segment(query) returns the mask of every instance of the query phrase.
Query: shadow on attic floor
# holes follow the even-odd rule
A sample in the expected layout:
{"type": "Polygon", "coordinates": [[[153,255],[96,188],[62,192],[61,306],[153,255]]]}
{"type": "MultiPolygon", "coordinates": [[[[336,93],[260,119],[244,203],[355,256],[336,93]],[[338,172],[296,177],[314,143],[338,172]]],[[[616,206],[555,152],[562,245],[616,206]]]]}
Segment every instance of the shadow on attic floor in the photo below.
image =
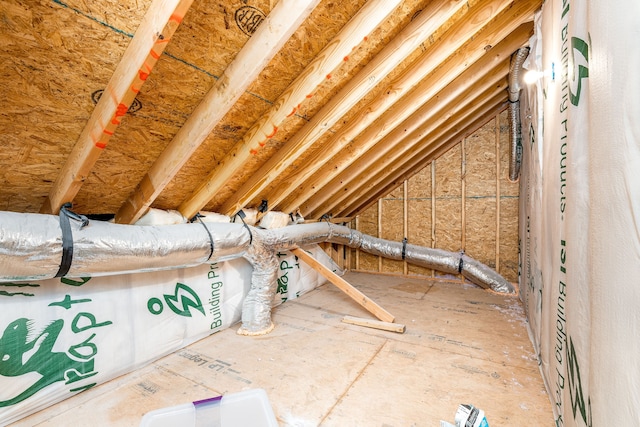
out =
{"type": "Polygon", "coordinates": [[[476,287],[455,282],[350,272],[344,278],[397,317],[396,322],[406,325],[406,333],[400,334],[341,323],[345,315],[370,318],[370,314],[332,285],[326,284],[273,310],[276,329],[269,335],[252,338],[235,335],[239,324],[195,343],[144,368],[96,387],[22,420],[15,426],[138,426],[143,415],[152,410],[254,388],[265,388],[280,426],[438,426],[441,419],[452,422],[458,403],[470,403],[484,410],[491,427],[520,425],[553,426],[553,415],[527,331],[522,305],[517,298],[493,294],[476,287]]]}

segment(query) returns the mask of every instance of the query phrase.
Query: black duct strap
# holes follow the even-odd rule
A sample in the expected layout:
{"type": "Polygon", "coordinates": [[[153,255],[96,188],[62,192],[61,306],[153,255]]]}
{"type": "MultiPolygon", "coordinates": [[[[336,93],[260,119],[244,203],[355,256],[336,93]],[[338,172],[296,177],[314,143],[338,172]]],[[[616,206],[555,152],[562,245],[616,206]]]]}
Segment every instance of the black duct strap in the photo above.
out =
{"type": "Polygon", "coordinates": [[[70,218],[82,222],[81,228],[89,224],[89,220],[85,216],[77,214],[69,210],[72,206],[71,203],[65,203],[60,209],[59,215],[61,231],[62,231],[62,256],[60,265],[58,271],[54,277],[62,277],[67,274],[72,264],[73,256],[73,239],[70,222],[70,218]]]}
{"type": "Polygon", "coordinates": [[[197,219],[202,225],[206,231],[209,237],[210,245],[210,253],[207,259],[207,263],[210,260],[213,255],[214,251],[214,241],[211,232],[202,220],[203,215],[199,213],[197,213],[194,218],[194,220],[197,219]]]}
{"type": "MultiPolygon", "coordinates": [[[[246,215],[243,210],[241,210],[236,213],[236,214],[241,220],[245,227],[248,231],[250,236],[250,241],[249,243],[251,246],[252,242],[252,234],[251,230],[244,220],[244,219],[246,216],[246,215]]],[[[235,215],[234,217],[234,223],[235,221],[235,215]]]]}
{"type": "Polygon", "coordinates": [[[408,239],[406,237],[403,239],[402,256],[402,260],[405,260],[406,256],[406,250],[408,239]]]}
{"type": "Polygon", "coordinates": [[[460,254],[460,258],[458,268],[458,273],[461,273],[464,267],[464,263],[463,258],[464,252],[461,252],[460,254]]]}

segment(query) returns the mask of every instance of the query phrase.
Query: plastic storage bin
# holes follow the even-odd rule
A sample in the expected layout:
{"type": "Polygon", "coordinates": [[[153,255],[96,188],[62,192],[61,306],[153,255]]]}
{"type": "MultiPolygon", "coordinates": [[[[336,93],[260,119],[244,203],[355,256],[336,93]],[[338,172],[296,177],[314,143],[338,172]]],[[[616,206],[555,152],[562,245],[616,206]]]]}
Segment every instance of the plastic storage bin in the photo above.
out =
{"type": "Polygon", "coordinates": [[[262,389],[254,389],[200,401],[174,406],[152,411],[144,415],[141,421],[140,427],[197,427],[278,427],[276,419],[267,397],[266,392],[262,389]]]}

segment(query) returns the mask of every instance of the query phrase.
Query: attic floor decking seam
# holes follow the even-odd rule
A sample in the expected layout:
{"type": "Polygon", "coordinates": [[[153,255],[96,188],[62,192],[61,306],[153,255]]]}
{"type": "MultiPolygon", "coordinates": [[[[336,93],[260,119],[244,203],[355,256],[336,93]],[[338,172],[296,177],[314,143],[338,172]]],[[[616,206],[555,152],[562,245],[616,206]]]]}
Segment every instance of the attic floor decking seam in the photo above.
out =
{"type": "Polygon", "coordinates": [[[354,385],[362,376],[366,371],[373,361],[380,353],[387,344],[388,340],[386,339],[382,342],[377,350],[367,362],[358,374],[354,379],[345,389],[343,393],[339,396],[331,407],[320,421],[319,424],[320,425],[329,417],[335,408],[341,403],[344,396],[352,389],[354,385]]]}

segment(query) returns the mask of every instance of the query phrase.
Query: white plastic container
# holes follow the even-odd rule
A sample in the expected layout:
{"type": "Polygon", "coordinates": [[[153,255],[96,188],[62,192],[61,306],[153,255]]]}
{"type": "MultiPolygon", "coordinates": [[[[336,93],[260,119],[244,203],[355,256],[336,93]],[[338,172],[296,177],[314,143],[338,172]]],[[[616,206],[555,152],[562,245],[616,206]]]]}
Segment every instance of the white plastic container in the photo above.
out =
{"type": "Polygon", "coordinates": [[[262,389],[253,389],[201,401],[174,406],[152,411],[144,415],[141,421],[140,427],[229,427],[278,427],[276,419],[267,397],[266,392],[262,389]]]}

